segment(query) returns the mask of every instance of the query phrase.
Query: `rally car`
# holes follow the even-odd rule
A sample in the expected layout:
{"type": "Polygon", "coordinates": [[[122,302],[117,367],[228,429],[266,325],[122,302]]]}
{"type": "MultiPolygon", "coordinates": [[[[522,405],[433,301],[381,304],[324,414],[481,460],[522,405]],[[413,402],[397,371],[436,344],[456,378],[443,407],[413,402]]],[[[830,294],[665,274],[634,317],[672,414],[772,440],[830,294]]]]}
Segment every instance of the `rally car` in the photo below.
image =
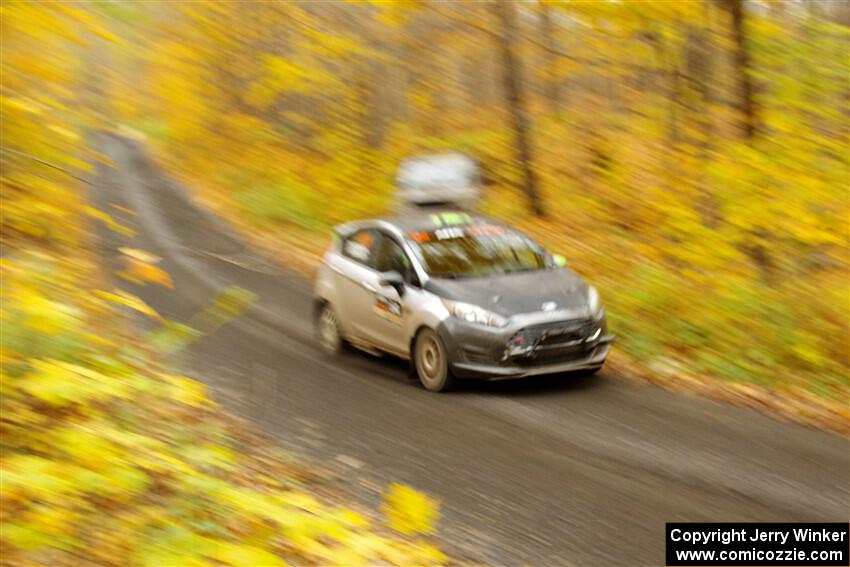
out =
{"type": "Polygon", "coordinates": [[[604,364],[614,337],[608,333],[605,312],[596,290],[565,266],[564,258],[550,254],[522,233],[501,222],[461,212],[421,213],[400,218],[365,220],[336,226],[331,247],[326,251],[315,289],[316,336],[322,349],[336,355],[347,343],[373,354],[388,353],[411,361],[412,368],[424,388],[437,392],[450,388],[457,378],[501,379],[573,371],[595,372],[604,364]]]}

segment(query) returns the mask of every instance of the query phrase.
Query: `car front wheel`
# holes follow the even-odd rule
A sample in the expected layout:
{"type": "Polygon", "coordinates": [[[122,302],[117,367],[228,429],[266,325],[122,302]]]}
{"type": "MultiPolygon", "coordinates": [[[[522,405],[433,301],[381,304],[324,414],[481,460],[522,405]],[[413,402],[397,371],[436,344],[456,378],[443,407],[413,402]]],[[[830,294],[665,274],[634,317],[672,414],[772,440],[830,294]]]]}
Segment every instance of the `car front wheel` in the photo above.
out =
{"type": "Polygon", "coordinates": [[[330,304],[324,304],[321,308],[317,320],[317,335],[321,348],[329,354],[335,355],[341,352],[343,345],[343,341],[338,318],[330,304]]]}
{"type": "Polygon", "coordinates": [[[448,390],[453,386],[455,381],[449,368],[445,347],[437,334],[432,329],[423,329],[416,336],[414,351],[414,362],[416,373],[423,387],[432,392],[440,392],[448,390]]]}

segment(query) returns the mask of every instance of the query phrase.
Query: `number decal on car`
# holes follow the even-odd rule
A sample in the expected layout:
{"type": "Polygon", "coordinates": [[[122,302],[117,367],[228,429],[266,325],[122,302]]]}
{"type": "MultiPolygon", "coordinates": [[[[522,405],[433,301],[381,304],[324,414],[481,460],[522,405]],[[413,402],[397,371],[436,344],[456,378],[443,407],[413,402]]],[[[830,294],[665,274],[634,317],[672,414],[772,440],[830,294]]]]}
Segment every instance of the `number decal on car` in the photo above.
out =
{"type": "Polygon", "coordinates": [[[454,238],[461,238],[465,235],[462,228],[445,228],[439,229],[435,231],[435,235],[438,240],[442,240],[454,238]]]}
{"type": "Polygon", "coordinates": [[[471,216],[465,213],[450,212],[448,213],[432,214],[431,217],[432,223],[436,226],[450,226],[467,224],[471,222],[471,216]]]}

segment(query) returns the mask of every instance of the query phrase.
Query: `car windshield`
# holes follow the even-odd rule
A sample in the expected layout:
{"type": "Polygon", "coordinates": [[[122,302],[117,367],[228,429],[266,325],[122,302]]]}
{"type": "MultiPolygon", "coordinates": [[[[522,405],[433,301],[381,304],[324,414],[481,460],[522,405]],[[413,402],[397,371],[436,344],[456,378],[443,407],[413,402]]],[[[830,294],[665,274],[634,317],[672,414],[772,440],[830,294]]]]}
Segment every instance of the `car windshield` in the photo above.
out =
{"type": "Polygon", "coordinates": [[[449,227],[409,233],[408,237],[422,264],[430,276],[448,278],[481,277],[493,275],[536,270],[546,268],[546,255],[543,249],[523,235],[497,225],[472,225],[466,226],[449,227]]]}

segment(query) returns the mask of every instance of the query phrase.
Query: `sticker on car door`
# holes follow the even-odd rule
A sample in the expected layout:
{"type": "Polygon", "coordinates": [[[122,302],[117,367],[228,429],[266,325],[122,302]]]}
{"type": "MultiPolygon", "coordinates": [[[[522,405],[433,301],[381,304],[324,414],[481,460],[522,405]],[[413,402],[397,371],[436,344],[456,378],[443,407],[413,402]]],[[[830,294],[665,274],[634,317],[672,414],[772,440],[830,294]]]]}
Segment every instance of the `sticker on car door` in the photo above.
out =
{"type": "Polygon", "coordinates": [[[382,295],[376,295],[375,298],[374,308],[376,313],[383,318],[394,323],[401,324],[403,311],[400,301],[394,300],[382,295]]]}

